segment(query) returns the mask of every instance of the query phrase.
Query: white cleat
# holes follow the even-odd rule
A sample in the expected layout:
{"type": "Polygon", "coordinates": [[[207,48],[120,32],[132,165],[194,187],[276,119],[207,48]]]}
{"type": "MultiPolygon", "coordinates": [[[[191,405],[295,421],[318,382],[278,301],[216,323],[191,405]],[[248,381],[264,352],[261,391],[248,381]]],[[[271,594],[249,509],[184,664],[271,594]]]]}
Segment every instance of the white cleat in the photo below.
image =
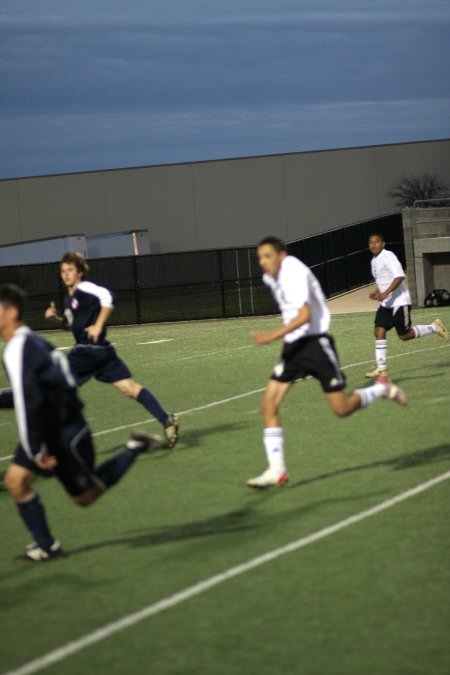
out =
{"type": "Polygon", "coordinates": [[[372,370],[367,372],[365,375],[366,378],[376,378],[379,376],[387,376],[388,372],[387,368],[384,368],[376,367],[372,370]]]}
{"type": "Polygon", "coordinates": [[[30,562],[34,563],[45,562],[68,556],[63,549],[58,541],[54,541],[50,548],[46,549],[41,548],[38,544],[34,542],[28,545],[24,553],[16,556],[14,560],[22,562],[30,562]]]}
{"type": "Polygon", "coordinates": [[[401,388],[390,381],[387,376],[382,375],[376,378],[376,384],[382,384],[386,387],[386,392],[385,396],[387,399],[395,401],[398,404],[403,406],[407,404],[407,397],[405,392],[401,388]]]}
{"type": "Polygon", "coordinates": [[[444,324],[440,319],[437,319],[432,322],[432,324],[435,328],[435,332],[447,342],[448,342],[449,338],[449,335],[448,330],[444,324]]]}
{"type": "Polygon", "coordinates": [[[289,478],[286,470],[278,471],[269,468],[258,476],[250,479],[245,483],[249,487],[259,489],[263,489],[271,487],[284,485],[288,483],[289,478]]]}

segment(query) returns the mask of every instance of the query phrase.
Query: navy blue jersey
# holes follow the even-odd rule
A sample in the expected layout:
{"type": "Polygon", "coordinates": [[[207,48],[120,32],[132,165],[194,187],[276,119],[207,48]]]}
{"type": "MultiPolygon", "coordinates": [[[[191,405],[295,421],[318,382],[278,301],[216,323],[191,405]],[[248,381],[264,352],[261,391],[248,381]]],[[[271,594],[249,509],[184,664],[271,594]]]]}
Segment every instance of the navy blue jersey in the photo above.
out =
{"type": "MultiPolygon", "coordinates": [[[[95,323],[102,307],[114,308],[114,299],[110,291],[105,288],[88,281],[82,281],[78,285],[73,295],[68,295],[64,301],[64,311],[63,315],[65,324],[72,332],[77,344],[92,344],[84,330],[95,323]]],[[[105,326],[97,342],[98,345],[105,345],[109,344],[106,338],[106,326],[105,326]]]]}
{"type": "MultiPolygon", "coordinates": [[[[82,419],[81,412],[83,405],[78,397],[74,380],[66,356],[41,337],[33,333],[29,327],[21,326],[7,343],[3,353],[3,364],[10,383],[20,442],[27,455],[31,460],[41,451],[45,452],[48,447],[57,447],[66,426],[82,419]]],[[[8,402],[8,390],[2,390],[3,405],[8,402]]]]}

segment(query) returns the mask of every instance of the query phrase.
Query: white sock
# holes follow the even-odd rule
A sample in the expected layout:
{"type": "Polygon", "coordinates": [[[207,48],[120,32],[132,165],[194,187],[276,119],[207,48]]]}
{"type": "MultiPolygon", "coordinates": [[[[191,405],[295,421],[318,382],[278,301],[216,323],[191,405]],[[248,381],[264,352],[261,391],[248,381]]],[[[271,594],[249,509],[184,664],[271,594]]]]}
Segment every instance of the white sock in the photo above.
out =
{"type": "Polygon", "coordinates": [[[269,467],[274,470],[281,472],[285,470],[284,447],[284,436],[282,427],[269,427],[263,429],[263,442],[269,467]]]}
{"type": "Polygon", "coordinates": [[[361,407],[364,408],[376,402],[380,398],[385,397],[387,392],[385,384],[378,383],[369,386],[362,389],[356,389],[354,393],[358,394],[361,400],[361,407]]]}
{"type": "Polygon", "coordinates": [[[416,338],[420,338],[431,334],[437,332],[434,325],[432,324],[428,325],[418,325],[413,327],[413,331],[415,332],[415,336],[416,338]]]}
{"type": "Polygon", "coordinates": [[[378,368],[382,369],[386,369],[387,359],[387,339],[377,339],[375,342],[375,357],[376,363],[378,368]]]}

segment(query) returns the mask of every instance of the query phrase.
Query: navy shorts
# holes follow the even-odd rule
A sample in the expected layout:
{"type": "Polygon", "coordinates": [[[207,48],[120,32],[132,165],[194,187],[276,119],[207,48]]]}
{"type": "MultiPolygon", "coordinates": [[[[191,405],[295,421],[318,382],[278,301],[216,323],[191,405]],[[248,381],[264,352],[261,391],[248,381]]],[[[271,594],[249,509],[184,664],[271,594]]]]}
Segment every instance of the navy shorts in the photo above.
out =
{"type": "Polygon", "coordinates": [[[281,360],[277,363],[272,372],[271,379],[281,382],[293,382],[299,379],[303,379],[309,375],[319,380],[324,392],[329,393],[340,391],[345,388],[345,377],[341,370],[333,338],[329,334],[301,338],[293,343],[285,343],[281,356],[281,360]]]}
{"type": "Polygon", "coordinates": [[[394,308],[387,308],[381,305],[380,304],[375,316],[375,327],[380,327],[388,331],[395,328],[398,335],[402,335],[408,332],[412,328],[411,313],[411,305],[405,305],[394,308]]]}
{"type": "Polygon", "coordinates": [[[90,431],[84,420],[82,419],[64,427],[57,445],[53,442],[47,446],[48,454],[56,456],[58,461],[57,466],[51,470],[42,470],[30,459],[21,445],[17,446],[12,462],[21,466],[43,477],[56,477],[71,496],[79,496],[95,483],[105,490],[105,487],[94,471],[95,453],[90,431]]]}
{"type": "Polygon", "coordinates": [[[113,345],[76,344],[67,355],[71,369],[79,387],[93,377],[99,381],[110,384],[122,380],[131,378],[131,373],[127,366],[118,356],[113,345]]]}

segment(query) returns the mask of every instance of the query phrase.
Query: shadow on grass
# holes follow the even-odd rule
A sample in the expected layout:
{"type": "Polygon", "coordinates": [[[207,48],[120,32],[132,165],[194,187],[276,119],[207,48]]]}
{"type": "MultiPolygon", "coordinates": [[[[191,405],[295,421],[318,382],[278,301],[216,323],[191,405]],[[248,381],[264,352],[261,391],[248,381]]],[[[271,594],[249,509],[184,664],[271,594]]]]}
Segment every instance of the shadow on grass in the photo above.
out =
{"type": "MultiPolygon", "coordinates": [[[[141,547],[154,546],[212,536],[241,532],[247,532],[258,528],[267,524],[267,519],[255,520],[255,508],[254,503],[250,506],[244,507],[230,512],[202,520],[185,523],[161,528],[156,531],[145,532],[124,537],[100,542],[70,550],[70,556],[106,547],[126,544],[132,547],[141,547]]],[[[347,501],[360,500],[360,495],[348,497],[330,497],[311,503],[303,503],[298,505],[288,513],[275,513],[269,517],[270,525],[276,528],[279,521],[285,521],[288,517],[297,518],[320,508],[325,504],[347,501]]],[[[272,490],[260,495],[262,500],[272,497],[281,492],[272,490]]]]}
{"type": "Polygon", "coordinates": [[[252,510],[244,508],[202,520],[167,527],[157,530],[101,542],[70,550],[71,555],[114,545],[128,544],[132,547],[154,546],[186,540],[224,534],[252,529],[255,525],[246,522],[252,510]]]}
{"type": "MultiPolygon", "coordinates": [[[[119,545],[128,545],[132,547],[148,547],[218,535],[250,531],[261,526],[262,522],[254,519],[255,503],[253,499],[251,505],[234,510],[227,513],[197,521],[189,522],[131,535],[103,541],[69,550],[70,556],[119,545]]],[[[333,477],[380,467],[390,467],[394,470],[404,470],[419,466],[445,461],[450,458],[450,445],[441,445],[401,455],[388,459],[340,469],[297,482],[276,490],[250,491],[258,497],[256,504],[281,496],[284,492],[333,477]]],[[[327,503],[360,500],[360,495],[348,497],[331,497],[317,502],[300,504],[291,511],[291,516],[297,518],[317,509],[327,503]]],[[[268,520],[275,526],[278,519],[287,520],[287,512],[273,514],[268,520]]],[[[21,564],[20,568],[33,568],[33,565],[21,564]]],[[[6,576],[16,576],[17,572],[9,572],[6,576]]]]}
{"type": "MultiPolygon", "coordinates": [[[[288,519],[297,519],[320,508],[324,505],[352,501],[360,501],[361,495],[346,497],[330,497],[313,502],[299,504],[287,512],[275,512],[262,520],[255,520],[255,512],[254,501],[252,506],[234,510],[230,512],[202,520],[170,526],[151,531],[132,534],[128,536],[101,541],[85,546],[66,550],[71,561],[72,556],[124,545],[131,548],[150,547],[217,535],[246,532],[262,527],[277,529],[280,521],[284,522],[288,519]]],[[[66,559],[62,558],[50,563],[52,585],[59,584],[71,587],[79,591],[78,585],[82,583],[84,592],[92,587],[98,588],[98,580],[86,587],[84,578],[80,581],[80,577],[70,574],[57,574],[54,570],[63,570],[60,566],[66,559]]],[[[2,581],[21,579],[24,573],[44,568],[47,575],[49,567],[21,561],[17,562],[11,561],[11,567],[0,575],[2,581]]],[[[6,611],[8,606],[16,606],[18,601],[17,589],[15,586],[8,595],[3,596],[0,611],[6,611]]],[[[259,491],[260,502],[281,494],[283,490],[259,491]]],[[[28,589],[26,593],[21,595],[28,602],[31,594],[35,588],[36,577],[21,588],[28,589]]],[[[113,579],[105,579],[101,585],[108,585],[116,581],[113,579]]],[[[379,495],[379,492],[374,492],[370,495],[379,495]]],[[[368,498],[366,492],[363,498],[368,498]]]]}
{"type": "Polygon", "coordinates": [[[302,480],[288,486],[290,489],[300,487],[329,478],[354,472],[381,467],[392,467],[393,470],[404,470],[427,464],[436,463],[450,459],[450,444],[445,444],[397,456],[392,458],[340,469],[332,472],[322,474],[309,479],[302,480]]]}
{"type": "MultiPolygon", "coordinates": [[[[142,457],[153,458],[160,458],[170,456],[172,452],[184,451],[188,448],[195,447],[200,447],[202,439],[222,434],[230,434],[242,431],[246,427],[250,426],[250,422],[234,422],[232,423],[222,424],[201,428],[197,427],[186,431],[182,429],[180,434],[180,438],[175,448],[171,449],[162,449],[143,454],[142,457]]],[[[124,448],[124,443],[123,443],[101,450],[96,450],[96,456],[117,452],[124,448]]]]}

